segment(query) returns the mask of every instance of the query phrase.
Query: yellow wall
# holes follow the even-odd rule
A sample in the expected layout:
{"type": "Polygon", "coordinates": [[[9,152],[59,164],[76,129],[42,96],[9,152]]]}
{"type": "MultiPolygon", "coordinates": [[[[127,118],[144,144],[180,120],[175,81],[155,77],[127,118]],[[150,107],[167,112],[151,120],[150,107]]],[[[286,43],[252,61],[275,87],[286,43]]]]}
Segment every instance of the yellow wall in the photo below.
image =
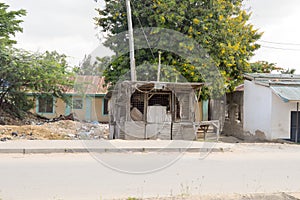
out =
{"type": "MultiPolygon", "coordinates": [[[[70,108],[70,112],[75,114],[74,115],[80,120],[84,120],[83,121],[87,120],[87,113],[90,113],[89,121],[91,121],[108,122],[109,118],[108,115],[103,115],[103,98],[105,97],[86,97],[74,96],[71,98],[78,98],[78,99],[82,98],[83,100],[83,105],[82,109],[76,109],[70,108]],[[90,107],[90,112],[87,112],[87,104],[88,102],[87,98],[89,98],[91,102],[90,107]]],[[[61,115],[66,115],[66,111],[67,107],[66,103],[61,99],[56,99],[55,104],[54,113],[37,113],[37,105],[35,100],[35,106],[31,111],[32,113],[36,113],[42,116],[49,118],[49,119],[58,117],[61,115]]]]}
{"type": "Polygon", "coordinates": [[[83,99],[83,105],[82,109],[75,109],[71,107],[70,112],[74,114],[76,118],[78,118],[80,120],[87,120],[85,119],[86,107],[86,99],[84,97],[76,96],[71,97],[74,99],[83,99]]]}
{"type": "Polygon", "coordinates": [[[94,117],[92,118],[98,119],[97,121],[103,122],[107,122],[109,121],[109,117],[108,115],[104,115],[103,113],[103,109],[104,97],[97,97],[93,99],[93,105],[94,105],[93,109],[94,111],[92,116],[94,117]]]}

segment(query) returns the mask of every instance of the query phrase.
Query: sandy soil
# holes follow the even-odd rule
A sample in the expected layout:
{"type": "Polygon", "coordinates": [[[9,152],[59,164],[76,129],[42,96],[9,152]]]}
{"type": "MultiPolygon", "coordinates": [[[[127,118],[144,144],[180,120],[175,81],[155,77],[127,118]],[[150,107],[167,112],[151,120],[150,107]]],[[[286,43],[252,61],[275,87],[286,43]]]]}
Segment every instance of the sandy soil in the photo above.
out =
{"type": "Polygon", "coordinates": [[[108,134],[108,124],[102,124],[94,122],[95,123],[84,123],[76,121],[68,120],[61,120],[61,121],[46,123],[47,122],[39,123],[32,125],[18,125],[20,126],[12,125],[0,125],[0,141],[13,140],[23,139],[30,140],[52,140],[73,139],[87,139],[85,138],[94,139],[107,138],[108,134]]]}
{"type": "Polygon", "coordinates": [[[181,196],[165,198],[150,198],[146,200],[152,200],[156,199],[161,200],[299,200],[299,193],[297,194],[292,194],[294,193],[289,194],[285,193],[278,193],[274,194],[252,194],[240,195],[236,194],[230,195],[219,195],[199,196],[181,196]]]}

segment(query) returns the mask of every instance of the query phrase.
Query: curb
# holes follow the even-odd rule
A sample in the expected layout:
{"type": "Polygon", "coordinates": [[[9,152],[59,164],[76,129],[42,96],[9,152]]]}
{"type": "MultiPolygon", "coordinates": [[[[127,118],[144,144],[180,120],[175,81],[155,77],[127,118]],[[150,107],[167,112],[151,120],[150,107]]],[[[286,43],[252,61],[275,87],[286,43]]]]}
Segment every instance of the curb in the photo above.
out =
{"type": "Polygon", "coordinates": [[[0,149],[0,154],[15,154],[13,153],[20,154],[41,154],[62,153],[133,153],[137,152],[142,153],[148,153],[152,152],[157,153],[170,153],[187,152],[191,153],[204,152],[227,152],[231,150],[231,148],[35,148],[37,149],[29,148],[18,148],[14,149],[13,148],[9,149],[0,149]]]}

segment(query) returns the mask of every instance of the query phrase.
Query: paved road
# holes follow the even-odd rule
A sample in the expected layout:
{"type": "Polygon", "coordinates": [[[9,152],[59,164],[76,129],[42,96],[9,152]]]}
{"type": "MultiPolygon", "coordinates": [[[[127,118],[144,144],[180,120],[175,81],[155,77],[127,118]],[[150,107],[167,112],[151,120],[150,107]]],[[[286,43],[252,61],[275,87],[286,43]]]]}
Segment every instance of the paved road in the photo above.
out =
{"type": "Polygon", "coordinates": [[[91,154],[38,154],[26,155],[18,154],[0,155],[0,196],[3,200],[10,199],[64,199],[102,199],[135,197],[142,198],[180,195],[228,193],[258,193],[291,192],[300,191],[300,147],[296,146],[267,144],[263,145],[245,144],[236,146],[232,152],[220,152],[212,153],[204,159],[197,153],[187,153],[183,155],[172,153],[121,153],[91,154]],[[176,157],[180,158],[176,162],[172,163],[176,157]]]}

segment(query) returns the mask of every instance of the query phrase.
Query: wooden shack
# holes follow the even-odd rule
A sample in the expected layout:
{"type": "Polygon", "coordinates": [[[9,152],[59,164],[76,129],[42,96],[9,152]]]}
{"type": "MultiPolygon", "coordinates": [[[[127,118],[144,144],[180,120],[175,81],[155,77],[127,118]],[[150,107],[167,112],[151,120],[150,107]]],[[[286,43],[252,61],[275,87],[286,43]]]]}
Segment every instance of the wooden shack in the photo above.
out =
{"type": "Polygon", "coordinates": [[[198,114],[198,99],[196,98],[195,91],[199,91],[204,84],[202,83],[178,83],[164,82],[124,81],[117,84],[115,88],[111,93],[109,106],[110,128],[110,137],[113,139],[155,139],[178,140],[194,140],[197,138],[196,133],[199,125],[198,114]]]}

